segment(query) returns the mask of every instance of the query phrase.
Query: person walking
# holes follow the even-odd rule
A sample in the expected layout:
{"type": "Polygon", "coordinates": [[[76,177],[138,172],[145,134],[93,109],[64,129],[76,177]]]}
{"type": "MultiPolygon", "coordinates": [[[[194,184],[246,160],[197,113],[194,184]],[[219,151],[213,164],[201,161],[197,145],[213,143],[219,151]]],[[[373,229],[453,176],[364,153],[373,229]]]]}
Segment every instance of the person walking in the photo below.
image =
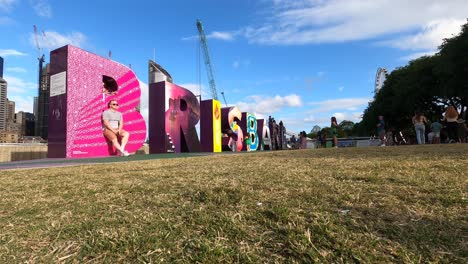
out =
{"type": "Polygon", "coordinates": [[[458,126],[459,126],[457,121],[458,119],[458,113],[454,106],[450,106],[446,109],[444,117],[442,120],[445,123],[448,135],[448,143],[453,143],[458,142],[458,126]]]}
{"type": "Polygon", "coordinates": [[[331,131],[333,139],[333,147],[338,148],[338,139],[337,141],[338,126],[337,121],[335,116],[331,117],[331,131]]]}
{"type": "Polygon", "coordinates": [[[412,121],[413,124],[415,128],[416,136],[418,144],[425,144],[425,125],[427,122],[427,120],[425,116],[420,112],[416,112],[415,116],[413,116],[412,121]]]}
{"type": "Polygon", "coordinates": [[[250,136],[246,136],[245,138],[246,150],[247,152],[251,151],[250,148],[251,140],[250,136]]]}
{"type": "Polygon", "coordinates": [[[437,119],[432,122],[430,127],[433,134],[432,142],[430,143],[435,144],[440,144],[440,132],[442,128],[442,124],[437,121],[437,119]]]}
{"type": "Polygon", "coordinates": [[[237,150],[237,139],[238,139],[236,134],[230,129],[227,131],[227,135],[229,138],[228,145],[232,152],[236,152],[237,150]]]}

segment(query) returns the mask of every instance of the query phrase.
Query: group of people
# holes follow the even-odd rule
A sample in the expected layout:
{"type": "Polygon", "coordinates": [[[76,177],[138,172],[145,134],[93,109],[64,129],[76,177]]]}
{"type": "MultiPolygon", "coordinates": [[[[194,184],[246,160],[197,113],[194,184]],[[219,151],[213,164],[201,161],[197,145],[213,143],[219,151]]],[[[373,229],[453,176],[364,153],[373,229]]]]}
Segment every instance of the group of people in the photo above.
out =
{"type": "Polygon", "coordinates": [[[437,144],[441,143],[441,132],[443,128],[445,128],[446,136],[446,143],[465,143],[467,134],[468,127],[466,125],[465,120],[459,117],[457,110],[454,106],[449,106],[446,110],[443,119],[441,119],[442,124],[436,119],[429,125],[429,122],[425,116],[420,112],[416,112],[412,119],[413,124],[415,129],[417,142],[419,144],[426,144],[426,126],[430,127],[431,132],[427,134],[430,143],[437,144]]]}
{"type": "MultiPolygon", "coordinates": [[[[467,136],[468,128],[465,122],[462,118],[459,118],[459,114],[454,106],[448,106],[442,119],[437,118],[430,122],[420,111],[416,111],[414,116],[412,118],[412,125],[413,123],[417,144],[426,144],[426,128],[430,129],[430,133],[427,133],[428,142],[432,144],[441,144],[441,135],[443,132],[444,143],[467,143],[467,136]]],[[[382,146],[386,146],[389,136],[385,129],[385,124],[383,116],[378,116],[377,133],[379,136],[382,146]]]]}
{"type": "MultiPolygon", "coordinates": [[[[427,134],[428,142],[435,144],[441,144],[441,133],[444,132],[445,143],[466,143],[467,141],[468,128],[465,122],[462,118],[459,118],[459,114],[454,106],[449,106],[446,110],[442,119],[431,122],[419,111],[415,112],[415,114],[412,118],[412,122],[414,126],[417,144],[426,144],[426,127],[428,127],[431,132],[427,134]]],[[[394,141],[393,138],[392,131],[386,131],[384,116],[378,116],[378,121],[376,125],[376,131],[380,141],[380,146],[393,145],[390,141],[394,141]]],[[[331,117],[331,126],[332,147],[338,147],[338,141],[337,137],[338,131],[338,124],[335,116],[331,117]]],[[[327,139],[325,135],[320,130],[317,134],[317,138],[316,142],[318,147],[322,146],[325,147],[327,139]]]]}

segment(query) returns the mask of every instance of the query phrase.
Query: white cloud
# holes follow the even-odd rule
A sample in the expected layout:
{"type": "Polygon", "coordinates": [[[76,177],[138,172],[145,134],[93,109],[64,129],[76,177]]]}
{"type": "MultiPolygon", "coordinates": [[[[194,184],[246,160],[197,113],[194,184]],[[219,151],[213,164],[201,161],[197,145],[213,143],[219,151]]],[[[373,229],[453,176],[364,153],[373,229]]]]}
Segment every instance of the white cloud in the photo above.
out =
{"type": "Polygon", "coordinates": [[[0,11],[3,11],[8,12],[12,9],[14,4],[16,4],[17,0],[0,0],[0,11]]]}
{"type": "Polygon", "coordinates": [[[316,121],[316,117],[313,115],[309,115],[311,116],[308,116],[304,118],[304,122],[309,123],[315,123],[316,121]]]}
{"type": "Polygon", "coordinates": [[[27,91],[23,88],[22,88],[15,86],[9,86],[8,89],[8,93],[13,94],[25,93],[27,91]]]}
{"type": "MultiPolygon", "coordinates": [[[[78,47],[82,47],[86,41],[86,36],[80,32],[74,32],[64,35],[54,31],[45,31],[43,35],[42,35],[38,39],[40,47],[45,49],[52,50],[70,44],[78,47]]],[[[36,46],[35,37],[33,33],[30,36],[30,42],[35,48],[36,46]]]]}
{"type": "Polygon", "coordinates": [[[191,35],[193,36],[183,37],[182,36],[181,40],[186,41],[191,41],[198,40],[199,38],[199,36],[197,35],[191,35]]]}
{"type": "MultiPolygon", "coordinates": [[[[285,116],[281,116],[277,115],[279,116],[272,116],[278,124],[281,120],[283,123],[283,124],[288,132],[296,133],[300,131],[300,130],[304,130],[304,122],[302,119],[295,117],[285,116]]],[[[264,117],[266,123],[268,121],[268,117],[264,117]]],[[[262,119],[260,118],[256,117],[258,118],[256,119],[262,119]]]]}
{"type": "Polygon", "coordinates": [[[250,64],[250,60],[242,60],[238,59],[233,62],[232,66],[234,69],[238,69],[242,67],[248,67],[250,64]]]}
{"type": "Polygon", "coordinates": [[[345,120],[351,121],[357,123],[355,122],[360,122],[362,119],[362,112],[338,112],[333,114],[336,118],[338,123],[339,123],[345,120]]]}
{"type": "Polygon", "coordinates": [[[319,102],[313,102],[307,103],[315,108],[309,111],[309,113],[317,113],[330,112],[336,110],[356,111],[356,110],[366,106],[371,99],[372,98],[344,98],[338,99],[327,100],[319,102]]]}
{"type": "Polygon", "coordinates": [[[406,50],[435,50],[442,42],[444,38],[449,38],[454,36],[460,33],[462,25],[467,21],[463,19],[442,19],[444,20],[431,21],[424,25],[422,30],[418,33],[414,35],[406,35],[400,38],[395,39],[388,41],[382,43],[401,49],[406,50]]]}
{"type": "Polygon", "coordinates": [[[182,84],[177,84],[180,86],[186,89],[191,91],[195,96],[197,96],[201,94],[202,100],[205,100],[209,98],[212,98],[211,93],[209,89],[203,85],[200,86],[199,84],[191,83],[186,83],[182,84]]]}
{"type": "MultiPolygon", "coordinates": [[[[308,103],[308,105],[313,106],[313,109],[308,111],[304,111],[297,109],[301,111],[296,111],[290,110],[286,116],[282,110],[276,117],[275,111],[279,110],[274,107],[265,107],[266,111],[265,116],[271,115],[278,121],[282,119],[288,130],[297,132],[302,130],[309,131],[314,125],[318,125],[322,127],[326,126],[330,126],[330,120],[332,116],[336,117],[338,122],[345,120],[356,122],[360,122],[362,118],[362,109],[366,107],[370,99],[371,98],[342,98],[339,99],[308,103]]],[[[257,116],[255,104],[238,103],[237,105],[242,112],[254,112],[257,116]]],[[[272,100],[264,100],[268,103],[274,105],[277,103],[272,100]]]]}
{"type": "Polygon", "coordinates": [[[413,53],[407,56],[401,57],[400,59],[405,61],[409,61],[414,60],[421,57],[426,56],[431,56],[433,55],[438,51],[434,50],[433,51],[429,51],[419,52],[413,53]]]}
{"type": "Polygon", "coordinates": [[[443,2],[439,0],[415,0],[411,1],[401,0],[390,1],[386,0],[363,1],[359,0],[334,0],[330,1],[316,0],[288,1],[274,0],[269,17],[263,25],[245,27],[242,32],[251,42],[256,43],[274,45],[295,45],[319,43],[328,43],[370,39],[393,36],[390,41],[405,40],[406,44],[413,43],[412,50],[433,48],[440,44],[443,38],[460,31],[460,27],[466,20],[466,11],[468,7],[468,1],[462,0],[453,0],[443,2]],[[394,36],[394,34],[407,33],[403,36],[394,36]],[[444,26],[450,26],[448,30],[444,32],[444,26]]]}
{"type": "Polygon", "coordinates": [[[206,36],[208,37],[206,38],[212,39],[216,39],[221,40],[230,41],[234,39],[234,33],[230,32],[221,32],[215,31],[206,36]]]}
{"type": "Polygon", "coordinates": [[[19,78],[11,76],[5,75],[4,78],[7,82],[8,84],[7,88],[8,92],[15,91],[13,92],[22,93],[28,91],[36,91],[38,88],[38,83],[29,82],[19,78]]]}
{"type": "Polygon", "coordinates": [[[51,18],[52,16],[52,8],[50,4],[49,4],[47,0],[31,0],[31,3],[37,15],[42,17],[51,18]]]}
{"type": "Polygon", "coordinates": [[[354,122],[360,122],[362,119],[362,112],[332,112],[328,113],[323,113],[319,115],[306,115],[306,116],[303,120],[304,123],[306,123],[323,126],[330,126],[331,121],[331,117],[334,116],[337,118],[338,123],[343,122],[341,121],[346,120],[354,122]]]}
{"type": "Polygon", "coordinates": [[[0,49],[0,56],[4,57],[11,56],[24,56],[28,54],[24,53],[11,49],[0,49]]]}
{"type": "Polygon", "coordinates": [[[281,109],[287,107],[301,107],[303,104],[300,96],[295,94],[291,94],[283,97],[278,95],[274,97],[262,96],[256,95],[247,97],[247,102],[239,102],[235,104],[242,112],[249,112],[253,113],[257,116],[263,115],[267,115],[272,113],[277,112],[281,109]]]}
{"type": "Polygon", "coordinates": [[[34,100],[33,97],[29,96],[25,96],[11,95],[13,96],[8,96],[8,99],[15,102],[15,111],[17,112],[21,111],[33,113],[33,104],[34,100]]]}
{"type": "Polygon", "coordinates": [[[325,114],[319,115],[310,115],[305,117],[303,121],[305,123],[316,125],[325,126],[330,126],[332,116],[335,116],[334,113],[330,113],[327,115],[323,115],[325,114]]]}
{"type": "Polygon", "coordinates": [[[313,108],[301,114],[297,114],[298,118],[304,123],[308,124],[324,126],[330,126],[330,120],[332,116],[336,116],[338,123],[344,120],[347,120],[355,122],[360,122],[362,118],[362,111],[368,104],[371,98],[342,98],[340,99],[326,100],[318,102],[311,102],[307,104],[313,107],[313,108]]]}
{"type": "Polygon", "coordinates": [[[7,70],[5,71],[9,72],[22,73],[26,73],[27,71],[26,69],[19,67],[10,67],[5,69],[7,70]]]}
{"type": "MultiPolygon", "coordinates": [[[[214,31],[207,35],[206,34],[206,38],[209,39],[214,39],[218,40],[231,41],[235,39],[235,37],[241,33],[240,31],[238,32],[229,32],[225,31],[225,32],[218,31],[214,31]]],[[[183,37],[182,40],[187,41],[199,40],[199,35],[192,35],[194,36],[183,37]]]]}

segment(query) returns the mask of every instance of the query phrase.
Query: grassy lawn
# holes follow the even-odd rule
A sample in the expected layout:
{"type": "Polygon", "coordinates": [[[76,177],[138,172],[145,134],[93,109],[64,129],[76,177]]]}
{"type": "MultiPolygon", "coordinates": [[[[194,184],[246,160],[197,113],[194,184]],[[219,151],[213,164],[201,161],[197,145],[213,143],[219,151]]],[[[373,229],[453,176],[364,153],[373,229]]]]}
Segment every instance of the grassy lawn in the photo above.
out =
{"type": "Polygon", "coordinates": [[[402,263],[468,263],[468,144],[438,145],[283,151],[136,161],[59,168],[14,170],[0,171],[0,263],[31,262],[47,263],[54,262],[104,263],[127,262],[198,262],[213,263],[226,262],[261,263],[265,262],[402,263]]]}

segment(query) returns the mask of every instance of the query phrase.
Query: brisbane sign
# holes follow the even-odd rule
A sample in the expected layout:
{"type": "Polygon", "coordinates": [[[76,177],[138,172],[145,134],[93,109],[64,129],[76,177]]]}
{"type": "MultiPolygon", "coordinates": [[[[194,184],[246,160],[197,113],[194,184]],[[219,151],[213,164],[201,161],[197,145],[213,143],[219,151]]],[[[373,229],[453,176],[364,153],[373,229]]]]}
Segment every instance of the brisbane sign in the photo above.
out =
{"type": "Polygon", "coordinates": [[[76,47],[68,45],[52,51],[50,55],[50,90],[48,124],[49,131],[48,148],[48,158],[64,158],[98,157],[116,155],[115,146],[103,134],[103,114],[110,106],[110,102],[117,101],[119,106],[118,110],[121,114],[125,130],[130,134],[125,149],[131,153],[137,152],[148,139],[149,153],[189,152],[252,151],[274,149],[282,149],[277,145],[273,147],[272,142],[282,141],[284,133],[272,126],[271,122],[256,118],[254,114],[242,111],[236,106],[222,108],[218,100],[199,100],[191,91],[175,84],[165,81],[149,84],[148,99],[148,121],[139,112],[141,93],[140,84],[135,73],[127,66],[76,47]],[[274,130],[274,136],[269,132],[274,130]]]}

